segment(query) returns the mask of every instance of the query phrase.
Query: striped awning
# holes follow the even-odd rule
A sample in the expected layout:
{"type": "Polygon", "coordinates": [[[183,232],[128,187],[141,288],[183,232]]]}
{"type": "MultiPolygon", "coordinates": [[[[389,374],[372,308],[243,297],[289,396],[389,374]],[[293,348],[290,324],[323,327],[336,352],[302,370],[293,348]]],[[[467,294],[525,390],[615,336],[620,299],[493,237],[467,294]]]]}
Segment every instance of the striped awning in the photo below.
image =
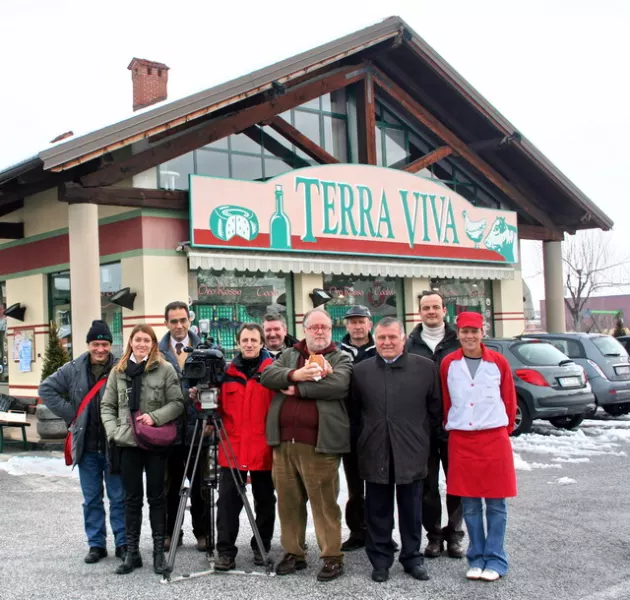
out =
{"type": "Polygon", "coordinates": [[[374,258],[362,259],[352,257],[336,258],[328,258],[318,255],[294,254],[290,255],[266,253],[240,253],[211,250],[187,249],[190,269],[236,270],[240,271],[284,273],[320,273],[340,275],[387,276],[425,278],[451,278],[509,280],[514,279],[514,268],[510,266],[481,263],[428,261],[424,260],[386,260],[374,258]]]}

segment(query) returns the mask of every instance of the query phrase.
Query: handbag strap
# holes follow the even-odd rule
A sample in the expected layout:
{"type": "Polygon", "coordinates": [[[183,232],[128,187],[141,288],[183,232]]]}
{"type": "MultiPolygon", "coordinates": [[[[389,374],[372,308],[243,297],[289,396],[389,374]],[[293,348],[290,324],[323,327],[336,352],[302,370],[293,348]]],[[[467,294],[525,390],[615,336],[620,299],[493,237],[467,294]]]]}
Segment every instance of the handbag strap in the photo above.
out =
{"type": "Polygon", "coordinates": [[[90,390],[86,395],[82,401],[78,409],[74,420],[77,420],[80,416],[89,403],[106,383],[108,381],[104,378],[98,381],[90,390]]]}

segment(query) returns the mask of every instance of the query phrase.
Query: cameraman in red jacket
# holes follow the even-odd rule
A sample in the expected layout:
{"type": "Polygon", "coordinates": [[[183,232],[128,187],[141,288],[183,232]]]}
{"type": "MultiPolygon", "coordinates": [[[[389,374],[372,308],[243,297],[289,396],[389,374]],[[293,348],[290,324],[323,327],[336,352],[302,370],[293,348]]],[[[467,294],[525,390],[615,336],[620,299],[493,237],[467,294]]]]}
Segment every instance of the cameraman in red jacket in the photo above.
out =
{"type": "MultiPolygon", "coordinates": [[[[276,499],[272,477],[272,449],[267,445],[265,429],[267,415],[273,392],[260,384],[260,376],[264,368],[274,362],[264,347],[264,335],[262,327],[255,323],[244,323],[237,332],[237,342],[240,349],[227,370],[221,388],[219,410],[234,453],[235,460],[244,481],[250,476],[256,516],[256,521],[266,552],[269,551],[274,528],[276,499]]],[[[220,468],[219,495],[217,507],[217,548],[218,556],[215,566],[216,570],[227,571],[235,568],[235,560],[238,550],[235,544],[239,529],[239,518],[243,503],[229,468],[229,464],[221,446],[219,446],[218,461],[220,468]]],[[[263,565],[264,561],[252,536],[251,545],[254,556],[254,564],[263,565]]]]}

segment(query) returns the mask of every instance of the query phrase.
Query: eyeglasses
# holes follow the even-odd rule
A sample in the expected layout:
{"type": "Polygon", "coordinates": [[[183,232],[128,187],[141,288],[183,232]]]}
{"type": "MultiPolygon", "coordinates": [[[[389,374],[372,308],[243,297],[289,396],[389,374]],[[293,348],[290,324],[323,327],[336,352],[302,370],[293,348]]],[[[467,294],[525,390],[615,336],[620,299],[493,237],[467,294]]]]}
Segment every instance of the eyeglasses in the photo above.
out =
{"type": "Polygon", "coordinates": [[[328,332],[332,329],[331,326],[327,325],[311,325],[313,326],[309,326],[305,327],[306,330],[314,332],[322,331],[323,332],[328,332]]]}

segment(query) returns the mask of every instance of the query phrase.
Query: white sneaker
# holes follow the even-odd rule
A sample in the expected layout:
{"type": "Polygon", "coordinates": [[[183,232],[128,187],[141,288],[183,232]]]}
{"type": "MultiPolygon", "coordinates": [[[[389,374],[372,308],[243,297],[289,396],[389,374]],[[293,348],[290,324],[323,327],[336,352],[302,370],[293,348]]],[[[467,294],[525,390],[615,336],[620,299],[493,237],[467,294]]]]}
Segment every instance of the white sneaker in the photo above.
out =
{"type": "Polygon", "coordinates": [[[491,569],[484,569],[480,576],[480,579],[490,582],[498,580],[500,578],[500,574],[497,572],[491,569]]]}
{"type": "Polygon", "coordinates": [[[467,570],[466,574],[466,578],[470,580],[479,580],[481,577],[482,573],[482,569],[480,568],[474,567],[476,568],[471,568],[467,570]]]}

